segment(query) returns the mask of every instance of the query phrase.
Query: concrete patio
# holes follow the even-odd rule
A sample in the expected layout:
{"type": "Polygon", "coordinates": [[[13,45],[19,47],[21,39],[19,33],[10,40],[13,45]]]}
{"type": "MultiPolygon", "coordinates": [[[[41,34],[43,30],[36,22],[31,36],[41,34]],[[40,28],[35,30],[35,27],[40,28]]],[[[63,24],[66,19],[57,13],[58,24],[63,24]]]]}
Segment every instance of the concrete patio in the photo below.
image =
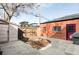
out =
{"type": "Polygon", "coordinates": [[[39,55],[39,52],[35,49],[34,49],[29,45],[21,41],[15,41],[7,43],[3,44],[0,44],[1,48],[2,52],[3,50],[3,55],[39,55]]]}
{"type": "Polygon", "coordinates": [[[45,49],[41,50],[43,49],[37,49],[30,47],[32,46],[27,43],[25,43],[19,40],[14,41],[3,44],[0,44],[1,50],[3,51],[3,55],[79,55],[79,45],[75,45],[71,43],[73,42],[69,41],[67,41],[53,38],[46,38],[50,40],[51,40],[51,46],[46,47],[48,48],[44,47],[43,48],[45,49]]]}

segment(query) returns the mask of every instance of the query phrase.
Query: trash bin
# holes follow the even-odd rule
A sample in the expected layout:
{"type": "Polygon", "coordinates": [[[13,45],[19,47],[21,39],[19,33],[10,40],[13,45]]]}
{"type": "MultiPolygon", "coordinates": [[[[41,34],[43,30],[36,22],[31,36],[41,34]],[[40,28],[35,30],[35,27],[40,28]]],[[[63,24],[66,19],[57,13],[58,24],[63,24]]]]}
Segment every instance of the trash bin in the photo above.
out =
{"type": "Polygon", "coordinates": [[[79,32],[77,32],[71,35],[72,36],[71,40],[72,38],[73,44],[79,45],[79,32]]]}

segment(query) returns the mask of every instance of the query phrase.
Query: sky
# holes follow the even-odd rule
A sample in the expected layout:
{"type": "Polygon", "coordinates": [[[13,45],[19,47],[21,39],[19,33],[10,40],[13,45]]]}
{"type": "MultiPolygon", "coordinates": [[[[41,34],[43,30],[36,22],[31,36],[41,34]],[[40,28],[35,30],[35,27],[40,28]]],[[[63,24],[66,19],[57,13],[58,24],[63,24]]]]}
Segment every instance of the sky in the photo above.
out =
{"type": "MultiPolygon", "coordinates": [[[[47,21],[53,20],[57,18],[62,17],[68,15],[79,13],[79,4],[78,3],[45,3],[45,4],[44,3],[39,4],[42,6],[40,7],[40,14],[45,17],[45,18],[42,18],[40,19],[40,22],[46,22],[47,21]],[[46,19],[45,19],[46,18],[46,19]]],[[[11,22],[14,22],[14,23],[19,24],[19,22],[21,22],[21,21],[26,21],[30,23],[39,23],[39,18],[32,15],[27,15],[23,13],[23,14],[17,17],[14,17],[12,19],[11,22]]],[[[1,16],[2,17],[2,16],[1,16]]]]}

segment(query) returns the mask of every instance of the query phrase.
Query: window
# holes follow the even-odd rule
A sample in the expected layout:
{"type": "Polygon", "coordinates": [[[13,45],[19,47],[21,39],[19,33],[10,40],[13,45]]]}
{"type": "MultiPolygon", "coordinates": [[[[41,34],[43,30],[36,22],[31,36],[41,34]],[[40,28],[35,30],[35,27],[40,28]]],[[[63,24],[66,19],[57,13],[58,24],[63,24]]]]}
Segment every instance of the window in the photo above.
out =
{"type": "Polygon", "coordinates": [[[53,31],[57,32],[61,31],[61,26],[54,26],[53,29],[53,31]]]}
{"type": "Polygon", "coordinates": [[[68,32],[75,32],[75,30],[74,26],[68,26],[67,29],[68,32]]]}

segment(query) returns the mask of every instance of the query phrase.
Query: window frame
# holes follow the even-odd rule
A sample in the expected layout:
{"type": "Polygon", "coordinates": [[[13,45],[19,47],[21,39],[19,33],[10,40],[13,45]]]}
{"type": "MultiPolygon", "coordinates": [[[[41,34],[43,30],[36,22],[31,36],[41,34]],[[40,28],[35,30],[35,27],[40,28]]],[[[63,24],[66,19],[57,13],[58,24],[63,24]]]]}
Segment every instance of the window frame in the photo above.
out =
{"type": "Polygon", "coordinates": [[[60,32],[61,30],[61,26],[54,26],[53,29],[54,32],[60,32]]]}

